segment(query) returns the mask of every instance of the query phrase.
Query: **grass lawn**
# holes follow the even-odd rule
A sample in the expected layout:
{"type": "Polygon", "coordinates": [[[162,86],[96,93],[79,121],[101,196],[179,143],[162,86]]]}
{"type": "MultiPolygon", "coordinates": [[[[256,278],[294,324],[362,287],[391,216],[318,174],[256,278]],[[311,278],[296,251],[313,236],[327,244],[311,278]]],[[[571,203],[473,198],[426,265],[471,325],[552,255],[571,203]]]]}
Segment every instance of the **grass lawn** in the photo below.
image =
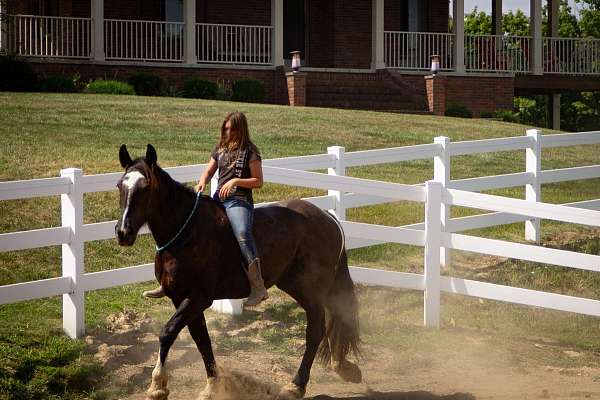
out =
{"type": "MultiPolygon", "coordinates": [[[[0,93],[0,181],[58,176],[61,169],[71,167],[83,168],[84,175],[119,171],[118,147],[125,142],[133,156],[142,154],[148,142],[156,147],[161,167],[205,163],[217,138],[223,117],[231,110],[242,110],[248,117],[252,137],[266,158],[325,153],[328,146],[339,145],[350,151],[431,143],[435,136],[448,136],[454,141],[524,135],[527,126],[492,121],[313,108],[301,108],[185,99],[77,94],[32,94],[0,93]]],[[[100,398],[97,368],[82,342],[68,340],[61,333],[61,306],[60,297],[0,306],[0,359],[8,360],[0,366],[0,398],[100,398]]],[[[593,334],[600,327],[597,319],[577,317],[577,328],[565,328],[574,317],[563,313],[542,313],[486,302],[485,312],[476,315],[465,308],[472,301],[448,295],[444,311],[448,321],[459,316],[464,325],[499,331],[506,335],[526,336],[543,327],[546,334],[573,347],[600,351],[600,338],[593,334]]],[[[457,253],[457,263],[447,274],[600,299],[600,275],[588,272],[503,260],[484,270],[478,267],[481,259],[457,253]]],[[[0,254],[0,285],[60,276],[60,246],[0,254]]],[[[0,202],[0,233],[60,225],[59,198],[55,197],[0,202]]],[[[152,262],[155,244],[145,235],[131,248],[121,248],[112,240],[85,243],[86,271],[90,272],[152,262]]],[[[140,296],[141,288],[152,287],[151,283],[88,293],[86,297],[86,325],[91,328],[104,326],[107,315],[127,309],[147,312],[148,306],[140,296]]],[[[350,251],[350,264],[414,272],[422,271],[422,249],[398,245],[382,245],[350,251]]],[[[524,151],[453,157],[452,179],[518,172],[524,171],[524,151]]],[[[432,177],[432,160],[349,168],[347,175],[403,183],[422,182],[432,177]]],[[[349,209],[348,220],[390,225],[400,225],[422,221],[422,205],[400,202],[392,204],[349,209]]],[[[592,232],[579,226],[543,222],[544,243],[574,247],[580,251],[599,252],[592,232]]],[[[545,149],[542,161],[543,169],[599,164],[600,145],[545,149]]],[[[552,204],[600,198],[600,179],[547,185],[543,186],[543,200],[552,204]]],[[[116,192],[85,194],[85,223],[117,219],[119,210],[116,192]]],[[[257,202],[318,195],[325,192],[267,183],[255,196],[257,202]]],[[[469,232],[488,237],[523,241],[523,223],[469,232]]],[[[523,198],[523,188],[496,190],[489,193],[523,198]]],[[[368,334],[379,338],[384,327],[371,322],[368,334]]],[[[452,216],[470,215],[475,211],[456,207],[452,216]]],[[[165,310],[150,309],[150,314],[161,315],[165,310]]],[[[415,312],[410,321],[419,321],[419,313],[415,312]]]]}

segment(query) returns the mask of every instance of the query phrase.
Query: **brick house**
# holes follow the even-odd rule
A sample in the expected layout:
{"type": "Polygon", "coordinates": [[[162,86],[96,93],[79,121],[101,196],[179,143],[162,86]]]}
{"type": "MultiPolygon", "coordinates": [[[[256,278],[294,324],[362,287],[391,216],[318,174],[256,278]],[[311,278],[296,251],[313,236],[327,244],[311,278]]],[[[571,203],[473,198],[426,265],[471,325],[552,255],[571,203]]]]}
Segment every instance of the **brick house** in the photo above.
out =
{"type": "Polygon", "coordinates": [[[6,0],[0,38],[0,47],[31,60],[38,73],[79,73],[83,78],[114,77],[121,79],[141,70],[162,76],[172,86],[179,87],[187,78],[196,77],[227,83],[248,77],[265,82],[268,103],[417,112],[442,114],[450,103],[466,105],[477,115],[487,111],[512,108],[513,95],[540,93],[551,95],[554,110],[559,109],[560,93],[569,90],[600,90],[600,40],[557,38],[557,0],[548,0],[552,37],[541,37],[541,0],[530,0],[532,35],[524,37],[501,35],[501,0],[492,0],[494,35],[464,35],[464,0],[366,0],[6,0]],[[301,51],[302,67],[299,73],[290,73],[291,51],[301,51]],[[431,57],[434,53],[440,60],[440,73],[430,77],[431,57]],[[450,13],[454,17],[450,32],[450,13]]]}

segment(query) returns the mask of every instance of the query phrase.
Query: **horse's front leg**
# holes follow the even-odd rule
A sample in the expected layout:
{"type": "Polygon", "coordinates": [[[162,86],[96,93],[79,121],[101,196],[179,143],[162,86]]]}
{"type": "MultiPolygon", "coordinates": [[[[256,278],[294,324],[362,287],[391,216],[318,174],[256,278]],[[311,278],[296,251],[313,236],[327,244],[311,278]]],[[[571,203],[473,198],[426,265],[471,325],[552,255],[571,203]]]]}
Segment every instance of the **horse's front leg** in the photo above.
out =
{"type": "Polygon", "coordinates": [[[202,356],[204,362],[207,375],[207,385],[200,398],[210,399],[215,389],[214,387],[217,376],[217,369],[210,338],[203,313],[200,313],[195,319],[188,324],[188,329],[202,356]]]}
{"type": "Polygon", "coordinates": [[[179,304],[175,313],[164,326],[159,337],[160,346],[159,355],[156,366],[153,371],[151,385],[147,392],[147,400],[166,400],[168,396],[169,392],[167,385],[168,378],[165,364],[169,350],[180,332],[188,323],[194,319],[194,314],[199,312],[190,299],[187,298],[179,304]]]}

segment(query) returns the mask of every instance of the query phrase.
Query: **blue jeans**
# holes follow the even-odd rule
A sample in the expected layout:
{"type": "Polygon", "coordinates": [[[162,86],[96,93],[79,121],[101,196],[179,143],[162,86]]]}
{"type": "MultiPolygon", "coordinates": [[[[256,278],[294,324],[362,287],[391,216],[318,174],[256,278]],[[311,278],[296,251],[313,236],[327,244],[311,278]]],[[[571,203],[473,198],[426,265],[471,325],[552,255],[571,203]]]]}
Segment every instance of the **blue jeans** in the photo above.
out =
{"type": "Polygon", "coordinates": [[[258,257],[258,253],[256,247],[252,231],[254,206],[252,204],[240,199],[234,198],[228,198],[224,200],[221,200],[226,212],[235,236],[238,242],[243,256],[246,261],[247,265],[249,265],[258,257]]]}

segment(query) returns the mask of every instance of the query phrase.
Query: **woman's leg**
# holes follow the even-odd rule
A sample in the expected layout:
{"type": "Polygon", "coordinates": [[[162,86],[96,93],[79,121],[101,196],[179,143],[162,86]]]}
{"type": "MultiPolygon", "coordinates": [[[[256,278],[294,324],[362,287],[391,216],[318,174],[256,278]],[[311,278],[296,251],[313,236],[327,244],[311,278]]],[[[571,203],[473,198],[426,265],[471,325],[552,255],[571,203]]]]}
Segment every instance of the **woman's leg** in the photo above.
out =
{"type": "Polygon", "coordinates": [[[252,231],[253,215],[253,206],[245,202],[238,200],[229,200],[224,203],[226,210],[232,229],[240,247],[243,256],[247,264],[246,273],[250,282],[251,290],[250,295],[246,301],[244,306],[253,306],[258,304],[269,296],[264,285],[261,272],[260,263],[252,231]]]}

